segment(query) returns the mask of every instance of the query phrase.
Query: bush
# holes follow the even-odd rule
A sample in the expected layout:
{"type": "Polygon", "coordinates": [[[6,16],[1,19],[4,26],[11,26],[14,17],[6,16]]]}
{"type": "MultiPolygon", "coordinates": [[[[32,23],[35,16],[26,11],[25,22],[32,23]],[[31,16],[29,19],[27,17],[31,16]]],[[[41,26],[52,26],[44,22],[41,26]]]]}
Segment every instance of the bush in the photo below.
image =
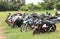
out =
{"type": "MultiPolygon", "coordinates": [[[[19,3],[15,2],[8,2],[10,3],[6,2],[0,2],[0,11],[15,11],[19,10],[24,11],[35,11],[46,10],[50,10],[54,9],[53,5],[55,5],[51,2],[47,3],[43,2],[42,3],[38,3],[38,5],[34,5],[33,3],[27,5],[23,5],[19,3]]],[[[58,7],[56,7],[58,11],[59,9],[60,11],[60,2],[58,2],[56,6],[58,7]]]]}
{"type": "Polygon", "coordinates": [[[25,5],[25,8],[29,11],[31,11],[40,10],[40,6],[38,5],[34,5],[32,2],[31,4],[25,5]]]}
{"type": "Polygon", "coordinates": [[[7,10],[7,6],[6,8],[7,3],[5,2],[0,2],[0,11],[3,11],[1,10],[6,11],[7,10]]]}
{"type": "Polygon", "coordinates": [[[5,2],[0,2],[0,11],[9,11],[14,10],[14,11],[18,10],[21,5],[20,3],[16,3],[10,2],[9,3],[5,2]]]}
{"type": "Polygon", "coordinates": [[[33,8],[33,10],[37,11],[42,10],[42,7],[39,5],[34,5],[33,8]]]}
{"type": "Polygon", "coordinates": [[[41,3],[41,6],[44,8],[42,9],[48,10],[52,10],[54,8],[52,3],[43,3],[45,2],[41,3]]]}
{"type": "Polygon", "coordinates": [[[13,3],[8,3],[7,6],[7,10],[9,10],[7,11],[12,10],[13,3]]]}
{"type": "Polygon", "coordinates": [[[10,10],[17,11],[19,9],[20,5],[19,3],[14,3],[16,4],[12,3],[8,3],[7,5],[7,9],[10,10]]]}
{"type": "Polygon", "coordinates": [[[39,5],[33,5],[32,3],[30,4],[21,6],[20,9],[20,10],[25,11],[37,11],[42,10],[42,7],[39,5]]]}
{"type": "Polygon", "coordinates": [[[32,2],[31,4],[29,4],[27,5],[29,9],[29,11],[33,11],[34,6],[32,2]]]}
{"type": "Polygon", "coordinates": [[[60,1],[58,4],[57,2],[57,8],[56,6],[57,10],[60,10],[60,1]]]}
{"type": "Polygon", "coordinates": [[[28,11],[29,10],[28,6],[24,5],[20,7],[20,10],[23,11],[28,11]]]}

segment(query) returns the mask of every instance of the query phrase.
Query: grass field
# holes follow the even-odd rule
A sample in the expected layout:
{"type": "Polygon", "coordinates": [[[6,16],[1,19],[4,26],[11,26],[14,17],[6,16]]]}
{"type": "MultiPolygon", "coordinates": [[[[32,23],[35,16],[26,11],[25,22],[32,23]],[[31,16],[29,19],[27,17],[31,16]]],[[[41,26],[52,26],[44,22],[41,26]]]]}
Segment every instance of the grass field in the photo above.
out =
{"type": "MultiPolygon", "coordinates": [[[[55,24],[57,25],[57,28],[55,32],[45,33],[41,33],[38,35],[34,35],[33,37],[32,32],[31,30],[30,30],[26,32],[22,33],[21,31],[20,33],[20,29],[18,27],[13,29],[10,28],[10,26],[8,26],[5,22],[6,17],[9,12],[13,13],[12,14],[16,12],[17,11],[8,11],[4,12],[0,12],[0,24],[3,28],[4,34],[6,38],[7,39],[60,39],[60,23],[55,24]]],[[[49,11],[47,12],[51,12],[52,15],[55,15],[53,14],[57,11],[49,11]]],[[[38,13],[45,13],[47,11],[38,11],[38,13]]]]}

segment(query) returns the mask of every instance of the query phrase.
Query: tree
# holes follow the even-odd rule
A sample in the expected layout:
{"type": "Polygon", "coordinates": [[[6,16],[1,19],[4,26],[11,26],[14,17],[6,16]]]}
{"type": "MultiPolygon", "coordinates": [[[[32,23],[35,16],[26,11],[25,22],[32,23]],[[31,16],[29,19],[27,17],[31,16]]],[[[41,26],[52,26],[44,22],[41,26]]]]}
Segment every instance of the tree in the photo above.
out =
{"type": "Polygon", "coordinates": [[[52,5],[48,7],[51,7],[52,6],[55,10],[57,6],[58,1],[59,3],[60,1],[60,0],[44,0],[45,4],[48,3],[46,4],[52,5]]]}
{"type": "Polygon", "coordinates": [[[58,11],[59,9],[60,11],[60,2],[58,2],[56,7],[58,11]]]}

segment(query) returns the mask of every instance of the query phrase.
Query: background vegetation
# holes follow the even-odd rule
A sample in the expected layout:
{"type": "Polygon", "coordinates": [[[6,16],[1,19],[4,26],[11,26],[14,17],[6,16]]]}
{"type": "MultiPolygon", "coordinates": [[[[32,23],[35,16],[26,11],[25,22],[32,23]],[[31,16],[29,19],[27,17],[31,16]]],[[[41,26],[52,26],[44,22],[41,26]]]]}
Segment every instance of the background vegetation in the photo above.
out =
{"type": "Polygon", "coordinates": [[[60,10],[60,0],[44,0],[44,2],[40,3],[39,3],[36,5],[33,4],[33,3],[26,5],[14,2],[4,2],[0,1],[0,11],[13,11],[11,10],[15,11],[19,10],[24,11],[34,11],[47,10],[54,10],[52,9],[60,10]]]}

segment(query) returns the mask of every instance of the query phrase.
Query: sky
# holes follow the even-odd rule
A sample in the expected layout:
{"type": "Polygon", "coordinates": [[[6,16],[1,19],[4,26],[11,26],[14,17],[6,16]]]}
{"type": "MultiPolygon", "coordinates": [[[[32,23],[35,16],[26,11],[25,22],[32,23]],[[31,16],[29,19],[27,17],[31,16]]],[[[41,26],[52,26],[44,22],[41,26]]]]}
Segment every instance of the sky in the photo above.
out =
{"type": "Polygon", "coordinates": [[[26,0],[25,3],[25,4],[34,3],[32,4],[37,4],[39,2],[43,2],[43,0],[26,0]]]}

